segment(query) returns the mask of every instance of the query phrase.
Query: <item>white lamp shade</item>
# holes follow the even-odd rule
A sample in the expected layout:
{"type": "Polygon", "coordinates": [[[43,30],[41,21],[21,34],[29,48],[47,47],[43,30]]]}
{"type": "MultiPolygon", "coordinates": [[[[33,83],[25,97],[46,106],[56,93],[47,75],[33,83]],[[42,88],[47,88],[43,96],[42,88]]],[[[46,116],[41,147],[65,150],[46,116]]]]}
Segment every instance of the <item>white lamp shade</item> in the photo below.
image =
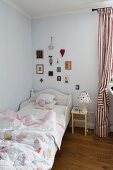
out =
{"type": "Polygon", "coordinates": [[[90,98],[88,92],[84,92],[86,91],[82,92],[81,93],[79,97],[78,96],[79,103],[91,103],[91,99],[90,98]]]}

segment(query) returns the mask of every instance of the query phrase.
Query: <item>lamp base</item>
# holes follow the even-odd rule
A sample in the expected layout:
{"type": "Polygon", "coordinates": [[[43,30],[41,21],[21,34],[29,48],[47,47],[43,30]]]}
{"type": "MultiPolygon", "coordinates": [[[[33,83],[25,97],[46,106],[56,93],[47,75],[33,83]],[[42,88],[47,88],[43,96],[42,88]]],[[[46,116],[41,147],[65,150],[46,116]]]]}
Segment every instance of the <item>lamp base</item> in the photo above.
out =
{"type": "Polygon", "coordinates": [[[83,103],[80,108],[80,111],[84,113],[87,113],[87,109],[85,105],[83,103]]]}

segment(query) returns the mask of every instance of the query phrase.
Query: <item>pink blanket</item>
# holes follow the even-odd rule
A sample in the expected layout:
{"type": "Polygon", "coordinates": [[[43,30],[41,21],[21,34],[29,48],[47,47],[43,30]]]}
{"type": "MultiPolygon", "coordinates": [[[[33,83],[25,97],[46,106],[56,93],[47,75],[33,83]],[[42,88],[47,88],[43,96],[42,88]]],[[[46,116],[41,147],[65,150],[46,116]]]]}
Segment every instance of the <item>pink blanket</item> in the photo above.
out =
{"type": "Polygon", "coordinates": [[[20,119],[23,123],[24,125],[29,126],[34,124],[41,125],[46,124],[44,125],[56,124],[56,113],[53,111],[51,110],[46,113],[44,118],[42,119],[36,119],[36,117],[32,115],[27,115],[23,117],[20,119]]]}
{"type": "Polygon", "coordinates": [[[40,133],[43,132],[47,133],[51,132],[51,133],[55,140],[57,146],[60,148],[61,141],[60,140],[59,135],[63,133],[61,132],[64,131],[64,126],[60,122],[56,122],[59,120],[56,120],[56,112],[52,111],[54,110],[49,110],[43,114],[43,117],[39,119],[37,115],[33,114],[25,114],[27,115],[21,118],[18,117],[17,113],[9,110],[5,111],[7,112],[1,113],[0,114],[0,138],[6,140],[10,140],[16,136],[17,136],[19,129],[27,129],[27,131],[25,130],[26,133],[28,130],[28,129],[33,130],[33,129],[40,133]]]}
{"type": "Polygon", "coordinates": [[[18,118],[17,113],[10,110],[7,110],[7,111],[0,113],[0,131],[1,129],[10,130],[14,130],[20,127],[22,123],[21,122],[18,118]]]}
{"type": "Polygon", "coordinates": [[[12,118],[13,119],[18,118],[18,116],[17,112],[15,112],[11,110],[7,110],[5,111],[0,113],[0,118],[5,117],[12,118]]]}

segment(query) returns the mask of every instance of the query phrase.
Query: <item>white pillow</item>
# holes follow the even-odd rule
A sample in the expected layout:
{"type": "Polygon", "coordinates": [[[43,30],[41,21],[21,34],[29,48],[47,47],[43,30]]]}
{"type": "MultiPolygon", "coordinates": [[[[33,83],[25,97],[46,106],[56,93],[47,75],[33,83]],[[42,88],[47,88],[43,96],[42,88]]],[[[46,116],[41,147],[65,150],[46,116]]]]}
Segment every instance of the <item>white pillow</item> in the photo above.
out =
{"type": "Polygon", "coordinates": [[[56,101],[54,99],[51,103],[47,104],[44,106],[43,107],[41,106],[37,103],[34,104],[34,107],[37,109],[51,109],[49,110],[53,109],[53,108],[56,103],[56,101]]]}
{"type": "Polygon", "coordinates": [[[39,103],[40,100],[44,100],[47,104],[52,102],[55,98],[55,96],[51,94],[49,94],[43,93],[39,95],[36,100],[36,103],[39,103]]]}

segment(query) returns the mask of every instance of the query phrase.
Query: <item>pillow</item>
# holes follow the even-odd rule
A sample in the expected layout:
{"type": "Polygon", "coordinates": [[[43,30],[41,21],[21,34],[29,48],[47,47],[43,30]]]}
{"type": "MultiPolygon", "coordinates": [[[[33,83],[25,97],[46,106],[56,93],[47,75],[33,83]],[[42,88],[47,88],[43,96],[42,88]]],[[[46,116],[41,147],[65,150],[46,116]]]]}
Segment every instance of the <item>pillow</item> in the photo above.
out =
{"type": "Polygon", "coordinates": [[[36,100],[36,103],[39,103],[41,99],[42,100],[46,100],[45,101],[47,104],[52,102],[55,98],[55,96],[51,94],[49,94],[43,93],[39,95],[36,100]]]}
{"type": "Polygon", "coordinates": [[[51,103],[47,104],[46,104],[43,106],[41,106],[37,103],[34,104],[34,107],[37,109],[51,109],[49,110],[53,109],[53,108],[56,103],[56,101],[54,99],[51,103]]]}

